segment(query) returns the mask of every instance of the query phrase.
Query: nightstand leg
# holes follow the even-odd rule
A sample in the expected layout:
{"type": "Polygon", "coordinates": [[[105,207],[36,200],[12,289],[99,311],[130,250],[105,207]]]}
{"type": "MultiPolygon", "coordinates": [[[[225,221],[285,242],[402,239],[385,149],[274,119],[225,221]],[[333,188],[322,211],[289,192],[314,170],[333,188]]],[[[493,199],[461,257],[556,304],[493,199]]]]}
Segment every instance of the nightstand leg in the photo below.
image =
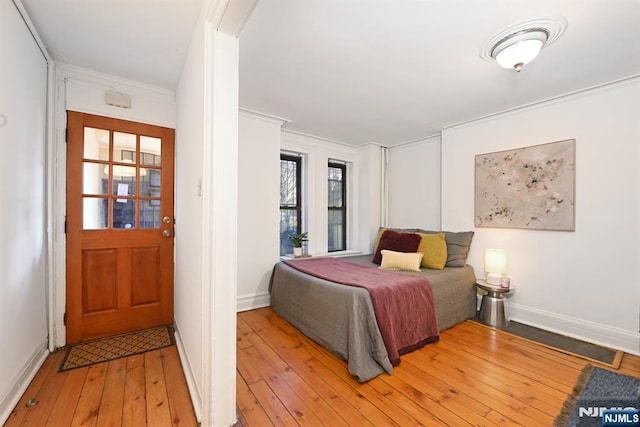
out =
{"type": "Polygon", "coordinates": [[[493,327],[502,328],[506,327],[508,325],[508,321],[506,320],[504,302],[504,298],[500,296],[496,297],[489,294],[483,296],[480,309],[478,316],[479,321],[493,327]]]}

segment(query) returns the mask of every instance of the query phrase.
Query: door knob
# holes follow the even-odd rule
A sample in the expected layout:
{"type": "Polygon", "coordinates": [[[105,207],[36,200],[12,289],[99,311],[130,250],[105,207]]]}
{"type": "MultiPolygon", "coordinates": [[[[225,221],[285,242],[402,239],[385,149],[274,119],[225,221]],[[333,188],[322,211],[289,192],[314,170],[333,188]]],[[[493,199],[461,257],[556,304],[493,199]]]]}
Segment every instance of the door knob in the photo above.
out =
{"type": "Polygon", "coordinates": [[[172,233],[171,232],[170,230],[163,230],[162,235],[165,237],[170,237],[172,233]]]}

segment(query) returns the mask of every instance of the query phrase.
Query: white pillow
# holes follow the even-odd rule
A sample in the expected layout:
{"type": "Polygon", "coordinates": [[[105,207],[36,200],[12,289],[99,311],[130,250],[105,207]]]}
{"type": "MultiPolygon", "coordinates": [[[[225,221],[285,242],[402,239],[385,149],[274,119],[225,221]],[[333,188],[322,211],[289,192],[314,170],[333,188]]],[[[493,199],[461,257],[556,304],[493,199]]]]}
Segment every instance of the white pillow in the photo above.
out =
{"type": "Polygon", "coordinates": [[[385,270],[421,271],[420,268],[421,261],[424,255],[423,253],[409,253],[397,252],[385,249],[381,251],[382,257],[381,264],[379,268],[385,270]]]}

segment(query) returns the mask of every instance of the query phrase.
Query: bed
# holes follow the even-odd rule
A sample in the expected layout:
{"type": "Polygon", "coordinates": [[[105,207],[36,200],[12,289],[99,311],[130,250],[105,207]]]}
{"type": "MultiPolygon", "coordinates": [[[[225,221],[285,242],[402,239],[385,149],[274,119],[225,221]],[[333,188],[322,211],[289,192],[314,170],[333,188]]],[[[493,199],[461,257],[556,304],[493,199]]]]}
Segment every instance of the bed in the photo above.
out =
{"type": "MultiPolygon", "coordinates": [[[[366,289],[337,283],[307,274],[282,261],[274,266],[269,290],[272,310],[297,328],[304,334],[343,360],[347,361],[348,370],[359,382],[365,382],[385,372],[392,375],[393,368],[379,328],[370,294],[366,289]]],[[[446,267],[440,270],[424,268],[419,272],[399,272],[395,274],[406,274],[426,277],[430,284],[435,305],[435,315],[440,332],[474,316],[476,311],[476,299],[475,276],[473,269],[463,261],[462,266],[446,267]]],[[[372,262],[375,254],[342,258],[347,262],[374,269],[379,267],[372,262]]],[[[471,241],[469,236],[464,255],[464,261],[471,241]]],[[[455,249],[452,242],[449,254],[454,255],[455,249]]],[[[460,265],[459,258],[450,264],[460,265]]]]}

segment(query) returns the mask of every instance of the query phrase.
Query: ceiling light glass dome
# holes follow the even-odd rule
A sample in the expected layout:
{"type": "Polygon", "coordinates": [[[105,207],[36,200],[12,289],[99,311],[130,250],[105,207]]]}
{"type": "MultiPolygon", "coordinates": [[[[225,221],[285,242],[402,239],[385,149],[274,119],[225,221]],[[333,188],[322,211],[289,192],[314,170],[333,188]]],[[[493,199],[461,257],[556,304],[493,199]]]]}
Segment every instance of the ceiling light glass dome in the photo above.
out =
{"type": "Polygon", "coordinates": [[[503,68],[521,71],[522,67],[530,62],[539,54],[541,50],[555,41],[563,34],[567,27],[567,22],[564,17],[556,16],[524,21],[507,28],[496,35],[487,43],[481,51],[481,58],[491,61],[495,60],[503,68]]]}

